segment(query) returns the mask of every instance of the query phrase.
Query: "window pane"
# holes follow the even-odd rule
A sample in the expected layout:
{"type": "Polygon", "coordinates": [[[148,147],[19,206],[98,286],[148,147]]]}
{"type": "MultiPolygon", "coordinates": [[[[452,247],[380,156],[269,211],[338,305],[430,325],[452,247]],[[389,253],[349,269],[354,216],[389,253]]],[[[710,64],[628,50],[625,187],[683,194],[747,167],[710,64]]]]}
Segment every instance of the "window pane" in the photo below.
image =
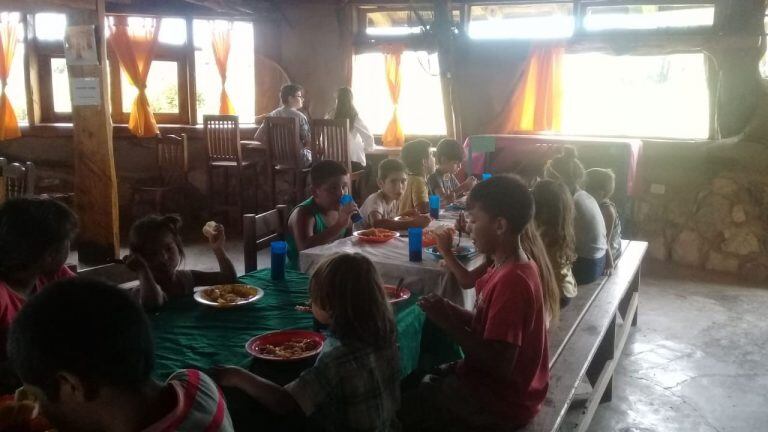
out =
{"type": "MultiPolygon", "coordinates": [[[[764,78],[768,78],[768,53],[766,53],[762,58],[759,64],[760,72],[762,77],[764,78]]],[[[766,33],[768,33],[768,17],[767,15],[764,19],[764,28],[766,33]]]]}
{"type": "MultiPolygon", "coordinates": [[[[247,22],[234,22],[232,25],[230,54],[228,60],[226,89],[241,123],[253,123],[255,119],[255,83],[253,29],[252,24],[247,22]]],[[[207,20],[195,20],[193,24],[194,28],[196,81],[196,98],[198,122],[202,122],[204,114],[219,114],[221,84],[221,79],[214,59],[211,38],[211,22],[207,20]]],[[[213,26],[227,26],[225,21],[215,21],[213,26]]]]}
{"type": "MultiPolygon", "coordinates": [[[[366,33],[370,35],[382,35],[389,36],[398,35],[417,34],[421,32],[421,23],[419,19],[413,11],[407,10],[401,11],[391,11],[369,12],[366,15],[366,33]]],[[[434,20],[434,15],[432,11],[423,10],[418,12],[427,26],[431,25],[434,20]]]]}
{"type": "Polygon", "coordinates": [[[584,28],[591,31],[613,29],[647,29],[713,26],[715,8],[713,4],[692,4],[687,5],[636,5],[614,6],[598,6],[588,7],[584,19],[584,28]]]}
{"type": "Polygon", "coordinates": [[[6,91],[8,98],[11,103],[18,121],[22,123],[28,122],[25,76],[23,62],[24,54],[25,50],[23,25],[19,22],[21,14],[14,12],[10,13],[4,12],[2,15],[2,21],[9,21],[18,23],[17,32],[17,42],[14,56],[9,73],[6,91]]]}
{"type": "MultiPolygon", "coordinates": [[[[404,52],[401,58],[401,77],[402,81],[399,104],[399,116],[405,133],[411,135],[442,135],[446,133],[442,94],[437,55],[424,52],[404,52]]],[[[379,52],[355,55],[353,67],[353,91],[355,95],[355,104],[362,118],[374,134],[383,134],[392,116],[393,108],[385,75],[384,55],[379,52]]]]}
{"type": "Polygon", "coordinates": [[[186,41],[186,35],[187,31],[186,26],[186,21],[182,18],[163,18],[161,22],[160,32],[158,36],[158,42],[175,45],[183,45],[186,41]]]}
{"type": "Polygon", "coordinates": [[[472,6],[470,10],[469,37],[480,39],[517,38],[524,39],[557,38],[566,38],[572,36],[574,31],[573,5],[564,3],[546,3],[542,4],[504,5],[472,6]]]}
{"type": "MultiPolygon", "coordinates": [[[[146,94],[153,112],[158,113],[167,113],[178,114],[179,110],[178,95],[179,97],[178,78],[178,66],[176,62],[170,61],[160,61],[156,60],[151,63],[150,71],[148,76],[146,94]]],[[[132,104],[138,93],[137,89],[131,84],[129,79],[121,66],[121,78],[122,106],[123,112],[128,113],[131,111],[132,104]]]]}
{"type": "Polygon", "coordinates": [[[53,97],[53,101],[54,111],[58,113],[68,113],[72,111],[69,89],[68,73],[67,71],[66,60],[62,58],[51,58],[51,70],[53,97]]]}
{"type": "Polygon", "coordinates": [[[664,56],[613,56],[595,53],[565,55],[563,68],[564,78],[564,91],[562,132],[566,134],[654,137],[694,139],[706,139],[709,134],[709,96],[706,78],[706,66],[703,54],[680,54],[664,56]]]}
{"type": "Polygon", "coordinates": [[[66,23],[66,15],[59,13],[37,13],[35,16],[35,35],[37,39],[44,40],[63,40],[65,35],[66,23]]]}

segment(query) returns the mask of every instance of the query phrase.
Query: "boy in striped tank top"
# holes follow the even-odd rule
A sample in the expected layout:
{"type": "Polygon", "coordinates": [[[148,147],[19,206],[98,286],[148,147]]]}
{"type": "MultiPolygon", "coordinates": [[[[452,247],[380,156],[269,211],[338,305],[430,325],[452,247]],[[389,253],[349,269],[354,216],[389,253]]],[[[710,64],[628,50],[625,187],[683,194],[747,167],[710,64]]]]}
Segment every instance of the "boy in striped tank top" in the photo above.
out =
{"type": "Polygon", "coordinates": [[[229,432],[234,430],[222,393],[211,379],[197,370],[184,370],[176,372],[163,384],[152,379],[154,352],[150,327],[142,309],[126,292],[106,283],[78,278],[52,284],[34,297],[24,306],[11,327],[8,344],[10,361],[22,380],[25,389],[39,400],[41,414],[60,432],[121,431],[169,432],[173,431],[196,432],[229,432]]]}

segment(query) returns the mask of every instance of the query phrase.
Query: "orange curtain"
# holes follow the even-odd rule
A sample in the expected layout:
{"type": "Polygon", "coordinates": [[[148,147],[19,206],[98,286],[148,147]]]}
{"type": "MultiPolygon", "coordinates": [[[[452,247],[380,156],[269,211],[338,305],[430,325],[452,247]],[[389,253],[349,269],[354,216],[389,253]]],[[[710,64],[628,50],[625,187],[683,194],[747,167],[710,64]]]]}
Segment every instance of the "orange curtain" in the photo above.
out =
{"type": "Polygon", "coordinates": [[[0,131],[0,141],[7,139],[12,139],[21,136],[20,131],[15,113],[6,92],[7,82],[12,64],[17,40],[17,33],[18,24],[9,20],[4,20],[0,25],[0,131]]]}
{"type": "Polygon", "coordinates": [[[385,67],[387,84],[393,105],[393,115],[382,137],[382,144],[386,147],[402,147],[405,140],[404,132],[400,123],[398,115],[398,109],[400,93],[402,82],[400,67],[402,48],[397,48],[385,53],[385,67]]]}
{"type": "Polygon", "coordinates": [[[521,82],[517,87],[509,104],[491,127],[493,133],[541,132],[546,131],[556,132],[561,130],[563,89],[562,80],[562,61],[564,54],[564,46],[548,46],[533,49],[529,57],[521,82]]]}
{"type": "Polygon", "coordinates": [[[232,22],[227,22],[225,26],[221,26],[212,21],[211,23],[212,33],[212,44],[214,56],[221,80],[222,91],[221,89],[219,114],[225,115],[230,114],[235,114],[235,109],[227,93],[225,88],[227,72],[227,64],[231,46],[231,36],[232,22]]]}
{"type": "Polygon", "coordinates": [[[132,85],[138,89],[138,94],[132,105],[129,121],[129,130],[135,135],[141,137],[149,137],[156,136],[159,131],[145,92],[147,79],[155,49],[157,44],[160,27],[160,20],[153,18],[143,18],[143,25],[129,26],[126,16],[114,16],[110,29],[109,41],[132,85]]]}

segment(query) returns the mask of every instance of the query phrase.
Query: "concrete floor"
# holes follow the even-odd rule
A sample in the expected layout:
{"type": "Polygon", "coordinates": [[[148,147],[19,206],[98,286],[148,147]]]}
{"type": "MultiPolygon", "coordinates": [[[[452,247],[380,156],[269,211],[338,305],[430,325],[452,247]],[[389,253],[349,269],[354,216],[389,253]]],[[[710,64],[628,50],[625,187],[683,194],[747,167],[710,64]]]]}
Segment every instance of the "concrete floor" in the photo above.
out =
{"type": "MultiPolygon", "coordinates": [[[[648,263],[643,274],[638,326],[630,336],[615,375],[613,401],[599,408],[589,429],[593,432],[653,432],[768,431],[768,319],[768,289],[739,282],[731,277],[671,266],[663,263],[648,263]]],[[[204,270],[217,268],[213,255],[204,243],[187,244],[185,267],[204,270]]],[[[242,241],[229,240],[226,248],[239,273],[243,272],[242,241]]],[[[259,257],[259,268],[268,266],[269,254],[262,253],[259,257]]],[[[562,430],[571,430],[570,424],[562,430]]]]}

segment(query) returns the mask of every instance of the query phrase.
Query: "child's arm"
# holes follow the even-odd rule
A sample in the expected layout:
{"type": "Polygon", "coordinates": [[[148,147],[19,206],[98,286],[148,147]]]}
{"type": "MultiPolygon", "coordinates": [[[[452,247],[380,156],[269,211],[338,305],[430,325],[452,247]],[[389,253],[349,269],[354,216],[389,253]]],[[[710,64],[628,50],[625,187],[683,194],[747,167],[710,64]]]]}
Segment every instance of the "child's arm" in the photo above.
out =
{"type": "Polygon", "coordinates": [[[466,268],[456,257],[453,252],[453,236],[449,230],[437,230],[432,233],[436,237],[438,250],[443,257],[443,264],[454,276],[457,280],[460,286],[464,289],[469,289],[473,287],[478,279],[487,271],[488,265],[487,261],[479,267],[471,271],[466,268]]]}
{"type": "Polygon", "coordinates": [[[412,220],[402,221],[397,221],[389,219],[385,219],[381,213],[377,211],[371,211],[368,216],[369,221],[369,225],[375,228],[381,228],[396,231],[401,231],[413,227],[417,227],[426,228],[432,220],[429,217],[420,215],[411,216],[412,220]]]}
{"type": "Polygon", "coordinates": [[[232,283],[236,281],[237,277],[236,271],[234,266],[230,259],[224,250],[225,236],[224,226],[217,224],[209,238],[210,246],[215,255],[219,265],[219,271],[215,272],[191,271],[195,286],[205,286],[232,283]]]}
{"type": "Polygon", "coordinates": [[[358,211],[358,207],[354,202],[343,206],[339,210],[339,214],[336,223],[326,228],[323,232],[316,234],[313,233],[314,221],[314,217],[302,208],[296,212],[295,219],[291,224],[291,228],[297,248],[300,251],[314,247],[330,243],[336,239],[344,232],[350,228],[351,215],[358,211]]]}
{"type": "Polygon", "coordinates": [[[417,182],[414,186],[412,193],[413,193],[413,197],[404,197],[404,199],[414,199],[414,208],[421,214],[425,214],[429,213],[429,192],[426,180],[422,177],[417,182]]]}
{"type": "Polygon", "coordinates": [[[607,253],[606,251],[606,264],[604,274],[608,275],[614,267],[614,259],[611,246],[613,239],[613,230],[617,217],[615,210],[612,206],[600,206],[600,208],[604,221],[606,229],[607,253]]]}
{"type": "Polygon", "coordinates": [[[479,367],[502,380],[512,379],[513,369],[518,354],[519,346],[504,341],[483,339],[482,335],[478,335],[471,331],[467,322],[467,312],[471,321],[471,312],[466,311],[441,297],[432,294],[422,298],[418,303],[424,311],[428,318],[444,331],[461,347],[467,358],[471,358],[479,367]]]}
{"type": "Polygon", "coordinates": [[[462,193],[467,193],[476,185],[477,181],[477,179],[473,176],[469,176],[464,182],[459,185],[458,191],[462,193]]]}
{"type": "Polygon", "coordinates": [[[237,388],[243,391],[258,402],[266,407],[271,411],[281,415],[301,411],[299,406],[291,394],[284,388],[270,381],[253,374],[241,368],[229,366],[211,368],[209,372],[212,377],[219,385],[224,386],[237,388]]]}
{"type": "Polygon", "coordinates": [[[123,259],[127,267],[137,273],[139,278],[139,301],[144,308],[149,309],[154,309],[164,304],[167,299],[167,297],[155,280],[146,262],[142,256],[138,254],[130,254],[123,259]]]}

